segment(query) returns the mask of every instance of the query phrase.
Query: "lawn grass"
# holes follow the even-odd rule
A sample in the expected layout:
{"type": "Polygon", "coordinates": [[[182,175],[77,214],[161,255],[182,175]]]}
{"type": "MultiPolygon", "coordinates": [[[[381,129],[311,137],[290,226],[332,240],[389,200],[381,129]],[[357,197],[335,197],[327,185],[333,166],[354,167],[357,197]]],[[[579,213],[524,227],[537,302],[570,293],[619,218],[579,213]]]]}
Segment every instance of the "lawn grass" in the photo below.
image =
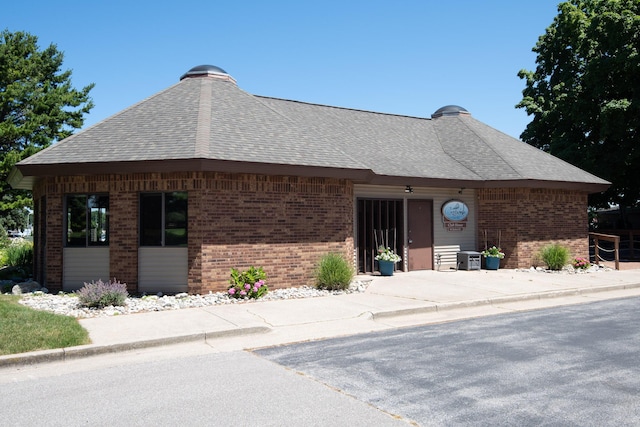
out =
{"type": "Polygon", "coordinates": [[[52,349],[81,345],[90,343],[88,333],[78,322],[75,318],[32,309],[19,303],[20,296],[8,295],[0,295],[0,355],[14,354],[39,350],[52,349]]]}

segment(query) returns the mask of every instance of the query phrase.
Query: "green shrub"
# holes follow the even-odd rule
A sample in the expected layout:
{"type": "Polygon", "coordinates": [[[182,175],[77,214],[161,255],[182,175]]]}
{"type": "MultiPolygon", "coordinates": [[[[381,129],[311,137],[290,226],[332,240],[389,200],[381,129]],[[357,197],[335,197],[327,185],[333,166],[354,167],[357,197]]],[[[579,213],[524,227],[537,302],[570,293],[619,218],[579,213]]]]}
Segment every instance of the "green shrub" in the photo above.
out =
{"type": "Polygon", "coordinates": [[[4,262],[3,264],[7,266],[18,267],[27,272],[31,272],[33,264],[33,243],[28,241],[21,241],[19,242],[15,242],[11,244],[4,249],[4,262]]]}
{"type": "Polygon", "coordinates": [[[262,268],[263,267],[256,268],[252,266],[248,270],[241,272],[235,268],[231,270],[230,286],[228,288],[228,295],[234,298],[242,299],[246,298],[255,299],[262,297],[268,292],[268,288],[266,284],[266,274],[262,268]]]}
{"type": "MultiPolygon", "coordinates": [[[[5,248],[11,244],[11,239],[9,238],[7,233],[4,227],[0,227],[0,248],[5,248]]],[[[5,265],[4,263],[1,265],[5,265]]]]}
{"type": "Polygon", "coordinates": [[[101,279],[96,282],[87,283],[85,282],[82,288],[75,292],[79,298],[80,306],[89,307],[103,308],[109,306],[123,306],[128,295],[126,288],[126,284],[121,283],[115,279],[104,284],[101,279]]]}
{"type": "Polygon", "coordinates": [[[316,272],[316,285],[318,289],[337,290],[344,290],[348,288],[354,275],[354,271],[350,264],[346,261],[342,255],[335,253],[329,253],[322,257],[318,265],[316,272]]]}
{"type": "Polygon", "coordinates": [[[542,248],[540,255],[542,259],[547,266],[551,270],[560,270],[568,263],[569,259],[569,250],[565,247],[561,245],[557,244],[551,244],[542,248]]]}

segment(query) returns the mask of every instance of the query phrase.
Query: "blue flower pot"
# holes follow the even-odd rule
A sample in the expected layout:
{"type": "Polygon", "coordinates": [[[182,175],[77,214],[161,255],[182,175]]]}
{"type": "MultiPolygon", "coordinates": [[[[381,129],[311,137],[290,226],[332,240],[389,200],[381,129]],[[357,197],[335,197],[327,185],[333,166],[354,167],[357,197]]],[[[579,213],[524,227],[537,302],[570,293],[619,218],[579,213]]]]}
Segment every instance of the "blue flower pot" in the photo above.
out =
{"type": "Polygon", "coordinates": [[[500,258],[496,257],[487,256],[486,258],[485,256],[485,266],[487,270],[498,270],[499,268],[500,262],[500,258]]]}
{"type": "Polygon", "coordinates": [[[383,276],[392,276],[394,271],[394,262],[390,261],[379,260],[378,262],[379,266],[380,274],[383,276]]]}

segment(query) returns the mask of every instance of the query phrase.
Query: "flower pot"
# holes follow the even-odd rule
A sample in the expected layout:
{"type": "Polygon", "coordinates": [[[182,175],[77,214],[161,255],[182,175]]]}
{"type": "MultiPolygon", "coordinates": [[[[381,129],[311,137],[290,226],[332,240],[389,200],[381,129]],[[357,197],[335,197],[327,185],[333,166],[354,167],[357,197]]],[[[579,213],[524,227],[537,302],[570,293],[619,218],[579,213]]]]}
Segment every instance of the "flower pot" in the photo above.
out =
{"type": "Polygon", "coordinates": [[[392,276],[394,271],[394,266],[395,262],[391,261],[378,260],[379,267],[380,273],[383,276],[392,276]]]}
{"type": "Polygon", "coordinates": [[[487,270],[498,270],[499,268],[500,262],[500,258],[498,257],[494,257],[489,256],[485,257],[485,266],[487,270]]]}

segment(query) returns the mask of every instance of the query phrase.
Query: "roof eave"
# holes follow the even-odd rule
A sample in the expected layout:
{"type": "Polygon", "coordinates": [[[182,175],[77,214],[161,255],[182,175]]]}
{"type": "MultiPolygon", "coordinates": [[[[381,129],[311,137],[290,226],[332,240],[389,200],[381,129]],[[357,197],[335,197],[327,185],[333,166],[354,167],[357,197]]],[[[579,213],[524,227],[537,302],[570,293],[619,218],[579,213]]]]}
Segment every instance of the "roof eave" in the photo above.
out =
{"type": "Polygon", "coordinates": [[[11,172],[9,182],[14,189],[24,189],[31,190],[38,179],[46,177],[61,176],[113,174],[144,173],[198,172],[248,173],[270,175],[282,175],[344,179],[365,182],[369,181],[373,175],[372,170],[364,169],[340,168],[304,165],[292,165],[222,160],[198,159],[165,159],[161,160],[111,162],[66,163],[33,165],[29,164],[17,165],[11,172]]]}
{"type": "Polygon", "coordinates": [[[553,189],[576,190],[588,193],[597,193],[605,191],[611,184],[607,181],[597,182],[582,182],[560,181],[526,179],[510,180],[468,180],[416,177],[375,175],[368,183],[382,185],[411,185],[417,187],[462,188],[538,188],[553,189]]]}
{"type": "Polygon", "coordinates": [[[15,165],[11,170],[8,176],[7,181],[12,188],[14,189],[31,190],[33,185],[35,181],[34,177],[28,176],[24,176],[19,167],[15,165]]]}
{"type": "Polygon", "coordinates": [[[598,182],[562,181],[543,180],[524,179],[520,180],[505,180],[485,181],[483,184],[483,188],[536,188],[555,189],[574,190],[583,191],[590,194],[593,193],[597,193],[605,191],[612,184],[606,181],[598,182]]]}
{"type": "Polygon", "coordinates": [[[11,170],[8,181],[12,188],[30,190],[39,178],[57,176],[141,173],[198,172],[249,173],[269,175],[282,175],[312,177],[321,177],[351,180],[356,183],[384,185],[407,185],[427,187],[454,188],[540,188],[574,190],[590,193],[604,192],[611,185],[607,181],[597,182],[583,182],[553,181],[526,179],[516,180],[469,180],[417,177],[376,175],[373,171],[366,169],[339,168],[303,165],[291,165],[267,163],[201,159],[173,159],[165,160],[50,164],[18,164],[11,170]]]}

